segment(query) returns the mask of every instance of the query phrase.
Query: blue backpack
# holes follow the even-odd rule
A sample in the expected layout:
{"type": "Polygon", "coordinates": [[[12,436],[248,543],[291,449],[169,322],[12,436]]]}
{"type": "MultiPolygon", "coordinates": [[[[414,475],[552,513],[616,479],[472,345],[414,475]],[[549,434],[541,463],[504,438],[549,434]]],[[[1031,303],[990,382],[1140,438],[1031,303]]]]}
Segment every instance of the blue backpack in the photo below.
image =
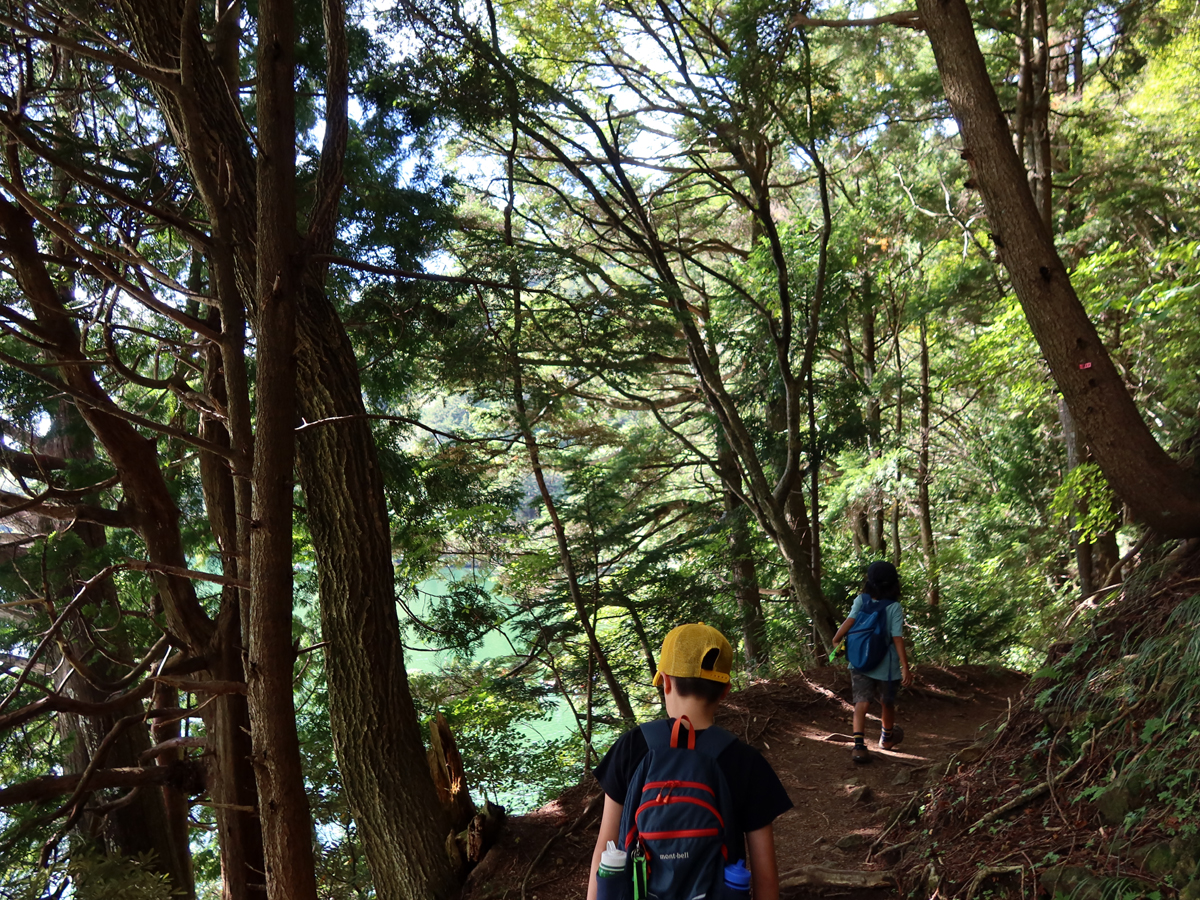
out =
{"type": "Polygon", "coordinates": [[[877,599],[869,598],[860,611],[855,623],[846,636],[847,655],[850,666],[856,671],[863,672],[873,669],[884,660],[893,641],[888,624],[887,608],[892,603],[896,602],[894,598],[877,599]]]}
{"type": "Polygon", "coordinates": [[[681,727],[687,717],[682,717],[673,724],[668,720],[658,720],[640,726],[649,750],[634,773],[628,787],[618,833],[619,847],[630,853],[633,860],[634,896],[638,900],[696,900],[715,893],[730,855],[726,836],[733,830],[731,794],[716,759],[735,739],[734,735],[714,725],[698,733],[681,727]],[[686,735],[686,747],[676,747],[682,732],[686,735]]]}

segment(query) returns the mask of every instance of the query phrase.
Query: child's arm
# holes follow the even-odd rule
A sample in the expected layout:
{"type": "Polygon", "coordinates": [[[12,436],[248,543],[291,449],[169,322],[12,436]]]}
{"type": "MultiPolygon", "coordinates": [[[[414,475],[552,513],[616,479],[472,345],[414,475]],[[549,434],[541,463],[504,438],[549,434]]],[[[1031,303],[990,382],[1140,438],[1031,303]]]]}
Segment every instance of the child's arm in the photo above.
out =
{"type": "Polygon", "coordinates": [[[855,623],[855,618],[848,617],[843,623],[834,636],[832,642],[834,648],[836,648],[846,634],[855,623]]]}
{"type": "Polygon", "coordinates": [[[605,794],[601,823],[593,854],[587,892],[587,900],[596,900],[598,887],[597,882],[597,870],[600,864],[601,856],[606,848],[608,841],[617,841],[623,805],[605,794]]]}
{"type": "Polygon", "coordinates": [[[779,900],[779,882],[773,832],[773,825],[769,824],[745,835],[748,857],[748,861],[752,876],[753,900],[779,900]]]}
{"type": "Polygon", "coordinates": [[[902,636],[896,636],[892,639],[897,649],[902,670],[902,675],[901,682],[902,686],[907,687],[912,684],[913,678],[907,658],[904,640],[902,636]]]}

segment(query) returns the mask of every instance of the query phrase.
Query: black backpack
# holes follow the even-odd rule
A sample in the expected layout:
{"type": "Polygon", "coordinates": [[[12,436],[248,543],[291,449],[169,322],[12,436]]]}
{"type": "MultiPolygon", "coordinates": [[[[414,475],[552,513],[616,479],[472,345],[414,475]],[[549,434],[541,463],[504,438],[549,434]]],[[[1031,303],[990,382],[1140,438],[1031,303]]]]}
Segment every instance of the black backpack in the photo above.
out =
{"type": "Polygon", "coordinates": [[[724,866],[731,861],[727,835],[735,832],[731,794],[716,759],[735,739],[734,735],[715,725],[696,733],[685,716],[672,723],[668,720],[658,720],[640,726],[649,750],[637,768],[628,787],[618,834],[620,848],[632,854],[636,899],[693,900],[714,894],[722,882],[724,866]],[[677,747],[681,734],[686,735],[686,746],[677,747]]]}
{"type": "Polygon", "coordinates": [[[859,615],[846,637],[847,657],[850,665],[854,670],[862,672],[869,671],[881,663],[887,654],[889,647],[893,642],[888,625],[887,607],[896,601],[893,597],[879,600],[870,597],[860,610],[859,615]]]}

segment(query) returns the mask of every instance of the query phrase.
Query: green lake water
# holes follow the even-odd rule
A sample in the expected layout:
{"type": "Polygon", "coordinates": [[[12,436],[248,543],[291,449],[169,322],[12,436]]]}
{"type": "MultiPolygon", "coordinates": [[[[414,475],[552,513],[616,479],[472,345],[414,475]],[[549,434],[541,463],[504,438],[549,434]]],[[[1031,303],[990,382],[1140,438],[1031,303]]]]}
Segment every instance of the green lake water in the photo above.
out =
{"type": "MultiPolygon", "coordinates": [[[[437,637],[415,625],[402,606],[398,611],[404,635],[406,671],[435,674],[459,661],[453,652],[440,649],[435,642],[437,637]]],[[[559,697],[550,718],[522,723],[520,730],[527,736],[540,741],[546,741],[564,737],[574,732],[576,727],[572,714],[566,703],[559,697]]],[[[413,615],[420,616],[426,612],[433,597],[445,596],[450,581],[440,578],[431,578],[420,583],[415,597],[410,593],[402,599],[413,615]]],[[[478,663],[492,659],[506,659],[505,665],[511,665],[512,646],[502,633],[489,632],[472,655],[471,662],[478,663]]],[[[505,806],[510,813],[519,814],[531,810],[539,790],[539,785],[527,785],[500,792],[494,799],[505,806]]],[[[476,801],[481,803],[482,797],[475,796],[476,801]]],[[[461,577],[462,573],[455,572],[454,577],[461,577]]]]}

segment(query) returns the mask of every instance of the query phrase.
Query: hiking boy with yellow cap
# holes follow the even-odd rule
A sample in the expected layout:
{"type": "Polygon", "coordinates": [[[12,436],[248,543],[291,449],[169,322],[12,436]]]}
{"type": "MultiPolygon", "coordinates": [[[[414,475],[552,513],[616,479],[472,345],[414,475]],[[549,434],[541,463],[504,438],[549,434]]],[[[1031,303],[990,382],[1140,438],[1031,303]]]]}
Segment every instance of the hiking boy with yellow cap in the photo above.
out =
{"type": "Polygon", "coordinates": [[[777,900],[779,891],[772,822],[793,805],[775,773],[759,752],[713,723],[716,711],[728,693],[733,654],[730,644],[718,630],[701,622],[677,626],[664,638],[654,685],[662,687],[668,719],[651,722],[623,734],[593,771],[606,796],[593,861],[587,900],[596,900],[598,887],[596,873],[609,841],[630,855],[634,900],[694,900],[746,895],[722,893],[731,879],[743,878],[748,864],[753,886],[753,900],[777,900]]]}

